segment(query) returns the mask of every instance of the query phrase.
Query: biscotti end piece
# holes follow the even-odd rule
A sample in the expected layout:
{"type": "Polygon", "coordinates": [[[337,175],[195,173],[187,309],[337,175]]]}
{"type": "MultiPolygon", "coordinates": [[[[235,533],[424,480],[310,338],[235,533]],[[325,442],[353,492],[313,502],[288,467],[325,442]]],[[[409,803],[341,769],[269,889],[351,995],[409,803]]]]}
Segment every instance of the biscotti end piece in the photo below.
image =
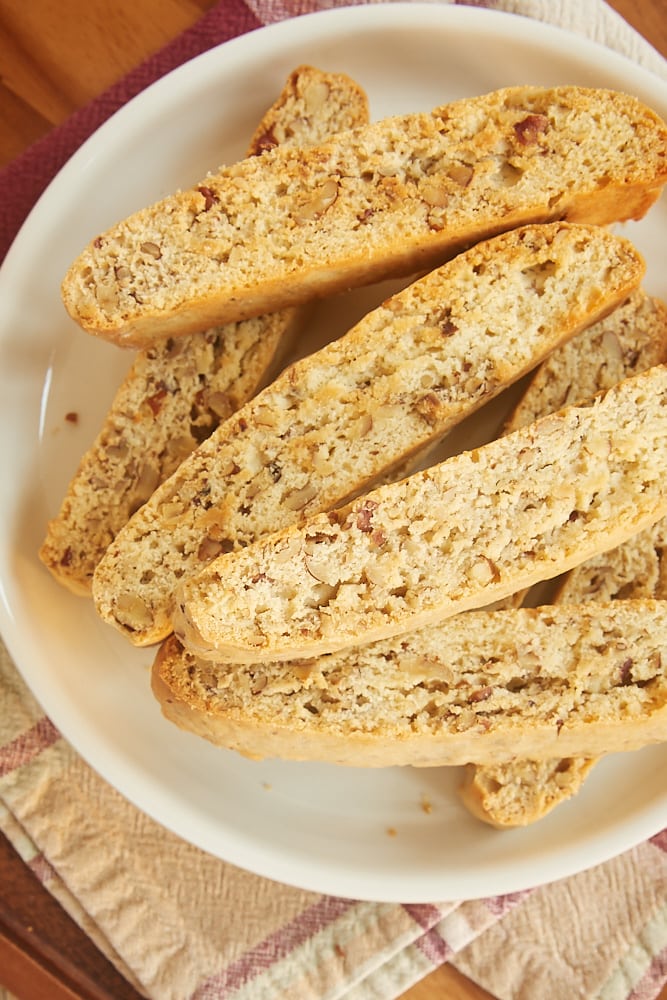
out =
{"type": "Polygon", "coordinates": [[[369,118],[368,96],[360,85],[346,74],[325,72],[315,67],[305,64],[296,68],[288,77],[279,98],[262,118],[251,139],[249,155],[263,153],[278,146],[307,147],[323,142],[335,134],[366,124],[369,118]]]}
{"type": "Polygon", "coordinates": [[[477,763],[495,767],[523,757],[541,761],[634,749],[667,738],[667,605],[649,600],[488,612],[471,612],[393,640],[367,644],[316,659],[242,665],[201,661],[172,637],[160,647],[152,671],[153,690],[166,716],[182,728],[247,756],[324,761],[355,767],[438,766],[477,763]]]}
{"type": "Polygon", "coordinates": [[[462,800],[472,814],[487,823],[498,828],[508,828],[526,826],[543,818],[557,806],[578,793],[587,776],[599,758],[583,757],[556,758],[537,761],[524,759],[506,764],[481,767],[471,764],[467,764],[460,792],[462,800]]]}
{"type": "Polygon", "coordinates": [[[313,516],[300,525],[269,535],[240,551],[221,556],[182,585],[173,629],[201,656],[246,662],[318,655],[362,642],[398,635],[465,610],[489,604],[522,588],[554,577],[598,553],[610,549],[667,514],[664,470],[667,465],[667,366],[658,366],[622,382],[586,405],[567,408],[472,451],[463,453],[397,483],[374,490],[340,510],[313,516]]]}
{"type": "Polygon", "coordinates": [[[578,603],[586,601],[604,601],[645,597],[667,598],[667,520],[663,519],[620,546],[593,558],[572,570],[560,583],[554,599],[562,603],[578,603]]]}
{"type": "Polygon", "coordinates": [[[63,282],[62,297],[69,314],[87,331],[120,344],[144,345],[162,337],[182,335],[219,322],[237,320],[396,275],[409,275],[438,265],[472,243],[523,224],[561,219],[599,224],[643,216],[667,180],[667,128],[654,112],[632,97],[612,91],[572,87],[514,87],[436,108],[433,112],[396,117],[343,133],[310,151],[275,149],[209,176],[201,185],[146,208],[95,239],[73,264],[63,282]]]}
{"type": "MultiPolygon", "coordinates": [[[[307,310],[291,308],[172,340],[164,340],[139,353],[117,392],[97,438],[81,460],[56,517],[50,521],[38,556],[57,581],[77,595],[90,596],[93,572],[119,530],[194,449],[271,378],[305,318],[307,310]]],[[[326,73],[309,65],[292,71],[276,103],[267,111],[249,145],[248,156],[257,155],[278,144],[315,144],[333,133],[368,121],[368,103],[364,91],[347,75],[326,73]]]]}
{"type": "Polygon", "coordinates": [[[199,571],[217,555],[250,544],[263,534],[302,520],[317,511],[333,509],[367,489],[446,432],[533,367],[556,346],[625,298],[643,275],[643,262],[633,246],[602,228],[559,223],[518,228],[477,245],[403,289],[366,315],[350,332],[293,365],[221,427],[135,517],[106,553],[95,574],[94,597],[98,613],[137,645],[151,644],[169,634],[177,583],[199,571]]]}

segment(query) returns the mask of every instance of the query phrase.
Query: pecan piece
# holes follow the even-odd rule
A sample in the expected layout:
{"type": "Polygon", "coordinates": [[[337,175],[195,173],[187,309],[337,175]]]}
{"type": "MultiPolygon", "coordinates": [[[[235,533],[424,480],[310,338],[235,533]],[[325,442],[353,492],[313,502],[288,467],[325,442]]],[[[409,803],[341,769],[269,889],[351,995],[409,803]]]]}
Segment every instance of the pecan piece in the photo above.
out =
{"type": "Polygon", "coordinates": [[[357,512],[356,524],[358,529],[364,533],[368,533],[372,532],[372,520],[374,512],[378,505],[376,501],[369,500],[365,500],[357,512]]]}
{"type": "Polygon", "coordinates": [[[212,207],[213,203],[217,200],[217,196],[211,188],[206,186],[199,186],[195,189],[204,197],[204,204],[203,211],[207,211],[212,207]]]}
{"type": "Polygon", "coordinates": [[[540,135],[544,134],[547,130],[550,122],[546,116],[539,114],[530,114],[526,118],[519,122],[515,123],[514,130],[516,138],[520,145],[527,146],[537,144],[540,135]]]}

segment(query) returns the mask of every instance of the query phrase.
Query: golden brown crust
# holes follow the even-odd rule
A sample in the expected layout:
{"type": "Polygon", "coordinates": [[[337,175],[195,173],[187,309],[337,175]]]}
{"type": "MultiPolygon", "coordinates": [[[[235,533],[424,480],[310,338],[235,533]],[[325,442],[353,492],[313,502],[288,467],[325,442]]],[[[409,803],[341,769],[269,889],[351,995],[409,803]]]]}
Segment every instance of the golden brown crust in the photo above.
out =
{"type": "Polygon", "coordinates": [[[206,178],[207,198],[195,187],[136,214],[94,240],[71,267],[63,282],[62,297],[71,316],[87,331],[121,344],[142,346],[159,339],[266,312],[397,274],[409,275],[437,265],[471,243],[524,224],[561,219],[598,224],[643,216],[667,180],[667,128],[654,112],[626,94],[573,87],[540,88],[518,86],[436,108],[432,113],[393,118],[348,132],[308,152],[278,148],[206,178]],[[113,268],[120,266],[127,278],[119,284],[113,268]]]}
{"type": "Polygon", "coordinates": [[[522,757],[545,760],[634,749],[667,738],[667,604],[649,601],[469,613],[405,636],[399,641],[382,641],[310,660],[242,665],[200,661],[173,637],[162,644],[153,667],[153,691],[168,719],[218,745],[252,756],[324,761],[358,767],[458,765],[473,762],[496,766],[522,757]]]}

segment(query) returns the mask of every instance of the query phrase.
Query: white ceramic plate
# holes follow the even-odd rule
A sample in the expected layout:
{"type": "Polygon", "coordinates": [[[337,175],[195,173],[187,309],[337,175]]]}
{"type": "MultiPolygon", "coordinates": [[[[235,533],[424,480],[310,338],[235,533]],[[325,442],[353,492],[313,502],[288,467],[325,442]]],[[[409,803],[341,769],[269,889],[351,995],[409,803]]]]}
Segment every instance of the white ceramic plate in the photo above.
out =
{"type": "MultiPolygon", "coordinates": [[[[63,591],[40,565],[36,555],[48,517],[54,515],[80,455],[91,442],[130,357],[84,334],[64,315],[58,288],[67,266],[90,238],[133,210],[202,177],[208,169],[240,157],[260,115],[274,99],[289,72],[302,61],[352,74],[368,91],[373,117],[419,109],[515,83],[604,85],[635,93],[667,117],[667,86],[622,58],[576,37],[517,16],[454,6],[389,4],[339,9],[283,22],[223,45],[170,74],[124,108],[79,150],[47,190],[20,233],[0,273],[0,432],[4,471],[0,481],[1,632],[22,673],[50,717],[83,757],[132,802],[182,837],[224,859],[262,875],[313,890],[364,899],[426,902],[504,893],[562,877],[611,857],[667,825],[667,745],[607,759],[595,770],[580,795],[532,828],[500,833],[472,819],[456,798],[457,770],[354,770],[318,765],[247,761],[181,732],[163,720],[148,688],[149,652],[131,650],[113,630],[97,621],[90,604],[63,591]],[[80,416],[77,425],[64,419],[73,410],[80,416]]],[[[647,288],[667,298],[661,241],[667,229],[664,203],[643,222],[625,228],[649,260],[647,288]]],[[[337,302],[336,321],[343,330],[367,304],[364,294],[337,302]]]]}

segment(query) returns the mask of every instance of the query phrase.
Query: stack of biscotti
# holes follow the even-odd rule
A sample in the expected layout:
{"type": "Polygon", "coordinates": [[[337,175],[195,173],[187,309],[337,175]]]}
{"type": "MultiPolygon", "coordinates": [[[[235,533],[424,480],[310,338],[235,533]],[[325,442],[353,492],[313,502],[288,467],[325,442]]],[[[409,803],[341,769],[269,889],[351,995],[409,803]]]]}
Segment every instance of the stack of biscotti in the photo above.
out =
{"type": "MultiPolygon", "coordinates": [[[[639,289],[608,316],[556,350],[534,372],[523,394],[504,421],[501,433],[509,433],[566,405],[584,400],[630,376],[667,361],[667,308],[663,302],[639,289]]],[[[527,591],[522,590],[497,603],[495,607],[519,607],[523,602],[527,591]]]]}
{"type": "MultiPolygon", "coordinates": [[[[279,312],[213,328],[178,339],[165,338],[139,353],[115,397],[96,440],[82,459],[56,517],[51,520],[39,556],[58,581],[76,593],[89,596],[94,569],[117,532],[154,491],[215,428],[256,393],[273,375],[286,346],[305,320],[303,309],[289,308],[279,312]]],[[[316,144],[335,132],[346,130],[368,120],[368,104],[363,90],[346,75],[325,73],[312,66],[300,66],[290,74],[278,99],[261,120],[248,149],[249,157],[280,144],[316,144]]],[[[120,264],[115,273],[120,285],[127,280],[120,264]]]]}
{"type": "MultiPolygon", "coordinates": [[[[345,132],[311,150],[271,149],[131,217],[94,241],[69,270],[62,287],[65,305],[83,329],[120,345],[146,346],[168,336],[174,343],[213,321],[235,322],[364,283],[436,268],[374,310],[339,341],[296,364],[220,425],[118,533],[94,572],[93,597],[99,614],[140,646],[175,632],[156,657],[152,685],[166,715],[182,726],[252,756],[269,754],[365,766],[508,763],[518,755],[536,761],[630,749],[666,738],[665,604],[649,600],[538,609],[474,610],[574,567],[658,522],[667,512],[662,482],[667,455],[667,367],[657,364],[589,399],[403,479],[374,486],[586,326],[610,312],[638,288],[644,267],[632,245],[605,230],[605,223],[643,216],[667,180],[667,128],[654,113],[627,95],[575,87],[517,87],[345,132]],[[628,640],[636,650],[632,665],[618,659],[628,640]]],[[[264,129],[262,145],[275,145],[264,129]]]]}
{"type": "Polygon", "coordinates": [[[87,331],[121,344],[140,346],[225,321],[234,321],[396,275],[410,275],[438,265],[472,243],[523,224],[560,219],[597,225],[644,216],[667,180],[667,127],[654,112],[632,97],[617,92],[576,87],[539,88],[512,87],[438,107],[434,111],[390,118],[345,132],[309,150],[279,147],[210,175],[204,185],[172,195],[98,236],[72,265],[62,285],[63,300],[72,317],[87,331]]]}
{"type": "Polygon", "coordinates": [[[667,460],[667,366],[655,366],[579,406],[571,406],[470,452],[463,452],[402,481],[375,489],[340,509],[310,516],[298,524],[263,537],[239,551],[219,556],[180,586],[174,627],[201,656],[242,662],[316,656],[366,641],[397,636],[469,609],[483,606],[527,586],[553,578],[655,523],[667,513],[664,471],[667,460]]]}
{"type": "MultiPolygon", "coordinates": [[[[466,602],[470,591],[518,572],[516,549],[531,544],[530,560],[542,560],[544,544],[554,544],[560,559],[569,552],[567,532],[576,540],[602,516],[605,534],[614,534],[633,514],[623,507],[649,504],[656,522],[666,499],[654,503],[667,450],[667,368],[658,366],[620,383],[584,407],[570,407],[478,449],[475,456],[456,456],[442,464],[451,474],[441,478],[432,500],[460,489],[470,508],[477,506],[468,478],[461,475],[466,465],[474,465],[477,490],[493,472],[495,480],[482,507],[483,531],[465,526],[452,538],[456,517],[436,517],[434,524],[449,526],[451,543],[410,530],[423,527],[433,509],[422,502],[419,516],[392,502],[422,481],[421,475],[376,492],[332,519],[321,518],[257,544],[205,571],[212,588],[201,590],[196,580],[184,585],[185,614],[225,592],[234,608],[226,623],[216,607],[215,659],[208,645],[203,659],[189,637],[186,647],[175,634],[162,645],[152,669],[152,688],[165,716],[180,727],[249,756],[317,760],[355,766],[478,764],[489,768],[510,767],[521,757],[533,780],[554,780],[555,762],[577,757],[580,775],[597,754],[635,749],[667,738],[667,603],[650,599],[471,612],[354,647],[351,636],[375,593],[383,597],[388,575],[381,571],[381,551],[389,539],[389,526],[425,570],[428,586],[437,581],[442,558],[446,589],[466,602]],[[327,630],[326,655],[303,657],[314,645],[297,619],[282,618],[280,659],[257,652],[266,648],[269,595],[301,603],[300,565],[305,564],[316,581],[325,578],[328,538],[335,538],[341,524],[351,538],[344,551],[352,558],[358,541],[370,555],[364,595],[355,590],[346,606],[353,623],[343,649],[338,629],[327,630]],[[576,498],[559,490],[567,469],[576,471],[596,498],[592,506],[582,504],[583,488],[576,498]],[[532,494],[533,477],[522,458],[528,454],[528,465],[551,469],[547,488],[532,494]],[[543,538],[535,533],[535,518],[522,516],[540,504],[549,508],[543,538]],[[579,435],[583,452],[558,451],[557,442],[579,435]],[[498,534],[511,553],[506,565],[501,553],[486,554],[498,534]],[[250,627],[241,650],[237,629],[251,606],[250,627]],[[456,579],[459,557],[471,568],[466,582],[456,579]],[[249,554],[251,565],[243,575],[236,564],[249,554]],[[604,485],[605,467],[614,486],[604,485]],[[239,663],[225,659],[230,649],[239,663]]],[[[411,624],[419,619],[426,588],[394,595],[411,603],[411,624]]],[[[391,617],[393,608],[375,603],[370,610],[391,617]]],[[[391,545],[390,564],[406,568],[391,545]]],[[[327,592],[314,613],[325,614],[327,592]]],[[[365,625],[355,634],[370,635],[365,625]]]]}
{"type": "Polygon", "coordinates": [[[476,245],[388,299],[346,334],[293,365],[216,430],[153,495],[110,545],[94,573],[93,596],[99,614],[139,645],[153,644],[171,633],[176,586],[222,553],[253,543],[271,530],[305,521],[313,512],[333,510],[436,440],[466,416],[538,364],[551,350],[624,300],[643,278],[643,262],[631,244],[599,227],[555,223],[517,228],[476,245]]]}
{"type": "MultiPolygon", "coordinates": [[[[590,396],[624,378],[667,360],[667,307],[639,290],[611,315],[558,350],[537,371],[527,390],[505,425],[508,432],[564,405],[590,396]]],[[[510,763],[482,766],[468,764],[461,789],[463,801],[476,816],[498,827],[523,826],[537,821],[562,802],[578,793],[597,758],[588,757],[558,758],[551,760],[517,760],[510,763]]],[[[552,599],[557,603],[578,604],[588,601],[608,602],[614,599],[649,597],[667,600],[667,576],[662,569],[662,548],[666,541],[664,519],[617,547],[590,560],[568,573],[552,599]]],[[[524,598],[525,591],[508,599],[506,606],[518,606],[524,598]]]]}

